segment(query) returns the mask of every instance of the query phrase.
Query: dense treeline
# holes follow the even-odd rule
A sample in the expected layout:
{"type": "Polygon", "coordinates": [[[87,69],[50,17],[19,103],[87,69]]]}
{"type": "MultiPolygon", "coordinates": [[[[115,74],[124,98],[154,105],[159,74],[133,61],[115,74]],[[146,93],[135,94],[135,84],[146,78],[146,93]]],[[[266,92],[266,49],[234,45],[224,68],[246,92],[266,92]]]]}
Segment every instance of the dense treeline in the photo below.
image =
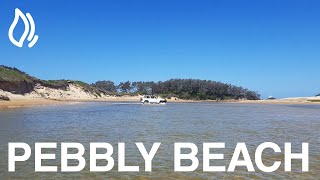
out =
{"type": "Polygon", "coordinates": [[[240,87],[215,81],[192,79],[173,79],[162,82],[144,82],[140,81],[136,82],[132,82],[128,81],[117,84],[111,81],[99,81],[90,85],[81,81],[63,80],[43,80],[30,76],[26,73],[18,69],[0,65],[0,89],[18,94],[24,94],[33,91],[35,85],[39,84],[46,87],[65,90],[69,87],[69,84],[76,84],[82,87],[85,91],[97,94],[111,94],[115,95],[128,94],[155,94],[163,96],[165,98],[177,97],[183,99],[212,100],[241,99],[257,100],[261,98],[259,93],[240,87]]]}
{"type": "Polygon", "coordinates": [[[158,94],[163,96],[167,98],[173,97],[177,97],[183,99],[211,100],[241,99],[257,100],[260,99],[260,95],[256,92],[240,87],[229,84],[213,81],[208,80],[188,79],[173,79],[162,82],[141,82],[143,81],[135,82],[129,82],[131,81],[122,82],[117,85],[111,81],[99,81],[92,85],[100,89],[111,93],[115,93],[119,92],[127,94],[158,94]]]}

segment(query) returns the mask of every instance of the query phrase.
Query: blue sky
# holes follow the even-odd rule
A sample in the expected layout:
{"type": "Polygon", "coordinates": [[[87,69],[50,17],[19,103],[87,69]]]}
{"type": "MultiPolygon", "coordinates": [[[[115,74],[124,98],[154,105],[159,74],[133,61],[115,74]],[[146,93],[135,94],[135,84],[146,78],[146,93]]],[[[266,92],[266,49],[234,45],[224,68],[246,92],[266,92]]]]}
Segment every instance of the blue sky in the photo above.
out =
{"type": "MultiPolygon", "coordinates": [[[[0,64],[17,67],[34,76],[44,79],[77,79],[90,83],[100,80],[112,80],[116,82],[128,80],[132,81],[165,80],[172,78],[192,78],[207,79],[240,85],[260,92],[264,98],[271,95],[277,97],[302,96],[312,96],[320,91],[320,2],[308,0],[233,0],[198,0],[189,1],[185,0],[144,0],[127,1],[121,0],[79,0],[75,1],[57,0],[38,1],[34,0],[1,0],[0,5],[0,64]],[[26,42],[24,48],[17,48],[9,41],[7,33],[14,17],[14,8],[18,8],[25,13],[30,12],[36,23],[36,34],[40,37],[38,42],[33,48],[29,49],[26,42]]],[[[14,36],[18,38],[22,35],[23,24],[19,23],[14,36]]]]}

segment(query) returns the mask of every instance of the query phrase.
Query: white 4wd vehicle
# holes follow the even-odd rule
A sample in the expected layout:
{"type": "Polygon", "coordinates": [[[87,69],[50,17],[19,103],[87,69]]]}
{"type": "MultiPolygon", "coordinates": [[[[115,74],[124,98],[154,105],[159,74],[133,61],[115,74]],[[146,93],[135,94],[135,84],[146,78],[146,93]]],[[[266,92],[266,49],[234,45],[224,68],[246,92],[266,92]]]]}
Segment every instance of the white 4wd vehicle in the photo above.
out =
{"type": "Polygon", "coordinates": [[[140,102],[144,104],[164,104],[168,101],[165,99],[163,99],[159,97],[152,95],[145,95],[140,98],[140,102]]]}

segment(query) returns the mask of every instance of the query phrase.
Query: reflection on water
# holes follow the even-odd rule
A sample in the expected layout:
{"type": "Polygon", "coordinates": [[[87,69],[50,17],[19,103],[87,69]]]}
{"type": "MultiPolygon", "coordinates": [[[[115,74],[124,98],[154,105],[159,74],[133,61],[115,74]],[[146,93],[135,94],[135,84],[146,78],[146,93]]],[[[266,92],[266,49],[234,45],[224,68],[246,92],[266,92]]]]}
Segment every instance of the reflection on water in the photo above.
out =
{"type": "MultiPolygon", "coordinates": [[[[118,179],[237,179],[318,179],[320,171],[320,105],[263,105],[241,104],[205,103],[168,104],[164,106],[123,103],[87,103],[71,106],[55,106],[26,108],[0,111],[0,179],[19,179],[23,178],[34,179],[78,178],[91,179],[103,179],[107,178],[118,179]],[[301,173],[301,161],[293,161],[293,172],[284,172],[283,162],[278,171],[271,173],[264,173],[256,169],[254,173],[248,173],[245,168],[237,168],[235,173],[224,173],[202,172],[201,160],[202,142],[226,142],[226,148],[220,152],[225,154],[225,161],[218,160],[215,165],[228,165],[237,142],[246,142],[252,159],[256,147],[263,142],[271,142],[278,143],[282,150],[285,142],[293,142],[293,152],[301,152],[301,142],[309,142],[310,172],[301,173]],[[34,160],[17,164],[15,173],[7,173],[7,142],[26,142],[33,147],[35,142],[81,142],[86,148],[86,156],[87,166],[81,173],[34,173],[34,160]],[[162,143],[153,161],[153,173],[127,173],[117,172],[117,162],[112,172],[98,173],[89,172],[89,142],[107,142],[113,145],[115,150],[114,158],[117,159],[117,142],[126,142],[126,165],[139,165],[140,169],[144,170],[144,161],[133,142],[144,142],[149,150],[153,142],[158,142],[162,143]],[[199,148],[200,165],[197,171],[188,173],[179,173],[173,172],[173,146],[174,142],[191,142],[197,144],[199,148]]],[[[275,160],[283,161],[283,155],[271,153],[267,151],[264,155],[264,162],[269,165],[275,160]]],[[[44,162],[44,165],[55,165],[60,166],[60,146],[58,145],[56,161],[44,162]]]]}

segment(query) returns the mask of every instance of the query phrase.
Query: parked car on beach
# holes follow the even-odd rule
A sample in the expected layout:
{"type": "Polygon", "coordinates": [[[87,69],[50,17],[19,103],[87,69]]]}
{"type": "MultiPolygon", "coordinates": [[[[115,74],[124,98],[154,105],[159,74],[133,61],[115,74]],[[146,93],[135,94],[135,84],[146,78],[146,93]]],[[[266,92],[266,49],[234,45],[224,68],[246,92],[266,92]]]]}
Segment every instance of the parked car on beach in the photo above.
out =
{"type": "Polygon", "coordinates": [[[167,100],[156,96],[154,95],[145,95],[140,98],[140,102],[144,104],[163,104],[167,103],[167,100]]]}

